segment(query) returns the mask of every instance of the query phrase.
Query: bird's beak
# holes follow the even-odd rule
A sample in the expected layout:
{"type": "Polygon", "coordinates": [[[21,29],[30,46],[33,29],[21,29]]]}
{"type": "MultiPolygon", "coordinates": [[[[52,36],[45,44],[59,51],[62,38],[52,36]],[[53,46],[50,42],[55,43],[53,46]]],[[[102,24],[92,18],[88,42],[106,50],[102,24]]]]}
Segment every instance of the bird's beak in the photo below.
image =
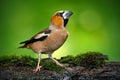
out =
{"type": "Polygon", "coordinates": [[[64,19],[69,19],[69,18],[73,13],[74,12],[68,11],[64,11],[63,16],[64,19]]]}

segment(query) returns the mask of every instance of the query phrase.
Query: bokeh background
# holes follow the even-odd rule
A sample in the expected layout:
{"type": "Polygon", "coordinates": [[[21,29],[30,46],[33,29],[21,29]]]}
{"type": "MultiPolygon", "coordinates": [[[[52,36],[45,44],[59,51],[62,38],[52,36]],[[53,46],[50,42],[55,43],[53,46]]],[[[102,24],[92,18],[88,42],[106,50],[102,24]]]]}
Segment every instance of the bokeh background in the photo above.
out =
{"type": "Polygon", "coordinates": [[[63,56],[70,55],[75,55],[89,51],[93,51],[100,52],[109,56],[111,62],[112,61],[120,61],[120,0],[51,0],[53,1],[47,0],[0,0],[0,55],[31,55],[29,56],[37,57],[36,53],[35,55],[31,50],[25,49],[17,49],[18,46],[20,46],[19,42],[26,40],[30,38],[35,34],[40,31],[49,26],[51,17],[56,11],[61,10],[69,10],[74,12],[74,13],[71,17],[67,25],[67,30],[68,30],[70,34],[68,39],[64,45],[61,48],[54,52],[53,56],[56,58],[59,58],[63,56]]]}

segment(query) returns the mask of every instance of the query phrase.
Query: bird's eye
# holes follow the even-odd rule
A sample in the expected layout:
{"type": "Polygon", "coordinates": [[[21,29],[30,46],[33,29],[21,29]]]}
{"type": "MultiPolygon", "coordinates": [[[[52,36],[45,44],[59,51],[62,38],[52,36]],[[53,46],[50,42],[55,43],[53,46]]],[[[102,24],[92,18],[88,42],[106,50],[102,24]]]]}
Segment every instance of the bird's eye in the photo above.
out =
{"type": "Polygon", "coordinates": [[[55,15],[60,16],[61,16],[62,18],[63,14],[64,13],[58,13],[55,15]]]}

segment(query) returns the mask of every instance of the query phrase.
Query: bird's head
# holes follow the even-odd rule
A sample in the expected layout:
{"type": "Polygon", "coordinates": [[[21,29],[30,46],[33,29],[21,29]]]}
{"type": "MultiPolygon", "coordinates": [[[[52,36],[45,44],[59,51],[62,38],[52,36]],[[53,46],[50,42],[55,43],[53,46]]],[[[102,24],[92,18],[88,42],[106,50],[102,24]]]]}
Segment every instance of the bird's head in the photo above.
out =
{"type": "Polygon", "coordinates": [[[62,10],[57,12],[52,16],[51,20],[51,24],[59,28],[62,27],[66,27],[66,25],[70,17],[73,13],[73,12],[65,10],[62,10]]]}

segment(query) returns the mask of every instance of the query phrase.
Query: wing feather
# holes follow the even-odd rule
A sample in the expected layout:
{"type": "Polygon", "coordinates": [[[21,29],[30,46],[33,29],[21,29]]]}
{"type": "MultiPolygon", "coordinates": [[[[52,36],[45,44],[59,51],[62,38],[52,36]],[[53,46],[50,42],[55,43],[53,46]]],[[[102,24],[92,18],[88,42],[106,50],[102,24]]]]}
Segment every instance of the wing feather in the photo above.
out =
{"type": "Polygon", "coordinates": [[[45,30],[41,32],[40,32],[34,36],[30,39],[22,42],[19,44],[27,44],[25,45],[36,42],[37,41],[43,41],[50,35],[51,31],[52,30],[46,29],[48,30],[45,30]]]}

